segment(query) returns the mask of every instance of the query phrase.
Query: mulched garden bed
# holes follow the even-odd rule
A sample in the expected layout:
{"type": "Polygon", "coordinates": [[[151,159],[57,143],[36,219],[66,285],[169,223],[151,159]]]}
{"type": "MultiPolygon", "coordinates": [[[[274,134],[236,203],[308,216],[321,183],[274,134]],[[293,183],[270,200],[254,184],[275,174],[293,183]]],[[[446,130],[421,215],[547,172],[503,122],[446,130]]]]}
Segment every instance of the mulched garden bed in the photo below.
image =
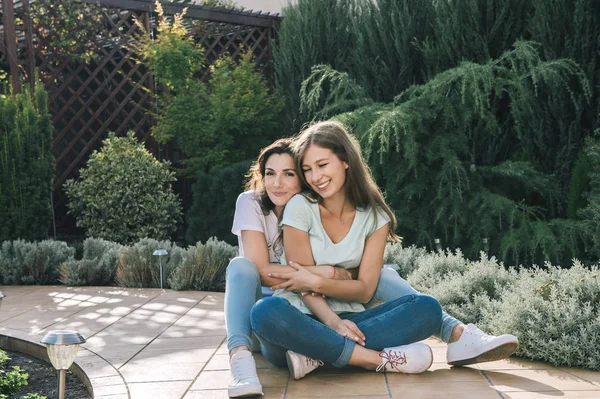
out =
{"type": "MultiPolygon", "coordinates": [[[[58,373],[52,365],[36,358],[19,353],[10,351],[5,351],[10,359],[5,364],[5,370],[10,370],[13,366],[17,366],[29,374],[28,383],[14,398],[19,398],[30,393],[35,393],[46,396],[49,399],[54,399],[58,398],[58,373]]],[[[67,371],[66,378],[66,386],[65,399],[92,399],[82,381],[78,377],[67,371]]]]}

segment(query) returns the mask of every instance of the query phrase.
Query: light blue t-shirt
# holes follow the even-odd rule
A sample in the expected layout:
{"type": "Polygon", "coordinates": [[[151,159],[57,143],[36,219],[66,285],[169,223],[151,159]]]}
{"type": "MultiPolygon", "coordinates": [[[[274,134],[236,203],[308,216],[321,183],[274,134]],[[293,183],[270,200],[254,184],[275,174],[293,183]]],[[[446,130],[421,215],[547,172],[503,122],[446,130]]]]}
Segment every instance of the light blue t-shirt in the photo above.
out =
{"type": "MultiPolygon", "coordinates": [[[[349,269],[358,267],[362,258],[366,241],[369,236],[391,221],[388,216],[380,207],[375,214],[370,206],[364,209],[357,209],[351,228],[345,237],[339,243],[333,243],[327,234],[321,222],[319,206],[317,202],[313,202],[301,194],[297,194],[286,205],[281,223],[298,229],[308,233],[312,254],[316,265],[331,265],[349,269]]],[[[360,302],[349,302],[328,298],[326,299],[333,311],[337,313],[348,312],[358,312],[366,310],[360,302]]],[[[298,294],[279,289],[274,295],[283,297],[302,312],[308,314],[313,314],[304,304],[298,294]]],[[[285,256],[282,256],[281,263],[286,264],[285,256]]]]}

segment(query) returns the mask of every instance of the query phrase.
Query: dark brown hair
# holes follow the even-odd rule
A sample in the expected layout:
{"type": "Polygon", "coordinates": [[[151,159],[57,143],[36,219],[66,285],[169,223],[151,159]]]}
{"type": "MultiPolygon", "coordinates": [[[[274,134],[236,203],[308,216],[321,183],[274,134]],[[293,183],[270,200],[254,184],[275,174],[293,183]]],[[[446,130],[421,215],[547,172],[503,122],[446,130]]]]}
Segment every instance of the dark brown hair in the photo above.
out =
{"type": "Polygon", "coordinates": [[[293,157],[291,146],[292,144],[292,139],[284,138],[278,140],[261,150],[256,160],[251,167],[247,176],[247,181],[245,185],[245,190],[255,190],[254,194],[260,205],[262,212],[266,215],[275,208],[275,204],[269,198],[264,185],[264,179],[265,175],[266,163],[270,156],[276,154],[288,154],[293,157]]]}
{"type": "MultiPolygon", "coordinates": [[[[296,170],[301,171],[303,158],[308,148],[312,145],[331,150],[341,161],[347,163],[346,176],[344,187],[347,200],[357,208],[365,209],[370,205],[377,218],[376,208],[381,208],[388,216],[390,220],[388,239],[396,242],[400,238],[394,233],[397,221],[394,214],[386,202],[381,191],[375,182],[369,167],[363,159],[358,141],[347,130],[343,124],[335,121],[323,121],[311,125],[303,131],[299,135],[294,141],[293,148],[296,170]]],[[[303,173],[300,173],[303,186],[310,187],[303,173]]],[[[321,201],[321,198],[310,189],[310,195],[314,200],[321,201]]]]}

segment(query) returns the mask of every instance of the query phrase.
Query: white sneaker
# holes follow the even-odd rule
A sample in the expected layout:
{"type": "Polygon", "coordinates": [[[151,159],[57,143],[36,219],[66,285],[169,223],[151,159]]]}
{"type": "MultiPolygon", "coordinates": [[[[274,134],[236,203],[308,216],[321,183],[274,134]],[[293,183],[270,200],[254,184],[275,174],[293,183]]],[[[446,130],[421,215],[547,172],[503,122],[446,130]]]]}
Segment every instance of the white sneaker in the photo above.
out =
{"type": "Polygon", "coordinates": [[[230,367],[231,369],[228,390],[229,397],[241,397],[246,396],[263,395],[262,386],[257,375],[255,362],[250,351],[242,350],[232,356],[230,367]]]}
{"type": "Polygon", "coordinates": [[[320,360],[313,359],[295,352],[288,350],[286,353],[287,364],[291,375],[295,380],[302,378],[307,374],[311,372],[317,368],[325,364],[320,360]]]}
{"type": "Polygon", "coordinates": [[[473,324],[468,324],[465,328],[461,336],[458,341],[448,344],[447,353],[447,363],[453,365],[465,365],[483,362],[495,361],[509,357],[518,348],[518,340],[516,336],[509,334],[505,334],[498,337],[486,334],[473,324]]]}
{"type": "Polygon", "coordinates": [[[377,372],[397,372],[409,374],[417,374],[426,371],[431,365],[433,361],[433,354],[431,348],[427,345],[423,343],[414,343],[408,345],[386,348],[380,353],[382,360],[381,364],[376,369],[377,372]]]}

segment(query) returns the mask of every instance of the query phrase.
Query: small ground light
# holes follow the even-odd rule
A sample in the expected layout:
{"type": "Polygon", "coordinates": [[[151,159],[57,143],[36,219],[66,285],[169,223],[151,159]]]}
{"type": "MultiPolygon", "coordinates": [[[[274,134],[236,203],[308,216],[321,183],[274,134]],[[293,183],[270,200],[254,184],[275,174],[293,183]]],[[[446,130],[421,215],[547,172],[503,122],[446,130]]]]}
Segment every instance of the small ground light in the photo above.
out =
{"type": "Polygon", "coordinates": [[[59,372],[59,399],[65,399],[66,370],[69,369],[76,357],[80,344],[87,342],[81,335],[74,331],[68,330],[56,330],[48,333],[40,342],[46,345],[48,356],[52,364],[59,372]]]}
{"type": "Polygon", "coordinates": [[[3,298],[5,297],[5,293],[4,295],[3,292],[0,291],[0,307],[1,309],[3,298]]]}
{"type": "Polygon", "coordinates": [[[484,252],[489,253],[489,240],[488,238],[484,238],[482,240],[484,252]]]}
{"type": "Polygon", "coordinates": [[[440,251],[442,250],[441,240],[439,238],[435,238],[437,239],[434,239],[434,242],[437,250],[440,251]]]}
{"type": "Polygon", "coordinates": [[[159,249],[161,250],[156,250],[153,252],[153,256],[158,256],[159,260],[160,276],[160,288],[163,289],[163,273],[162,260],[162,256],[168,255],[168,251],[165,249],[159,249]]]}

